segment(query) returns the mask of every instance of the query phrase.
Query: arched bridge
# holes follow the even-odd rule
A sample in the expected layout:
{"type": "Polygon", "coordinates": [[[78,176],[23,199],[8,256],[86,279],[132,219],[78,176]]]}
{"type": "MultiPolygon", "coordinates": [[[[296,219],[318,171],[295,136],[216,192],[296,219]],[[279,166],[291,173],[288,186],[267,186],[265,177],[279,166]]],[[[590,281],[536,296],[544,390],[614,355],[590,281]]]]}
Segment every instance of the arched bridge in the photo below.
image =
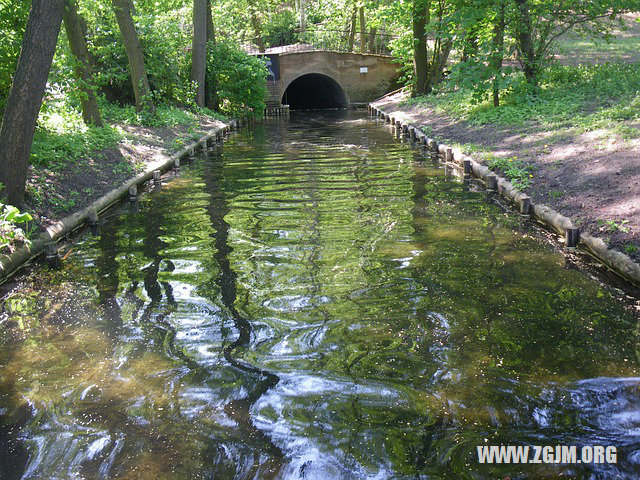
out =
{"type": "Polygon", "coordinates": [[[269,93],[268,106],[288,105],[294,109],[346,108],[354,104],[370,102],[396,88],[398,77],[397,69],[390,56],[377,54],[314,50],[273,53],[269,52],[262,54],[267,60],[270,72],[267,82],[269,93]]]}

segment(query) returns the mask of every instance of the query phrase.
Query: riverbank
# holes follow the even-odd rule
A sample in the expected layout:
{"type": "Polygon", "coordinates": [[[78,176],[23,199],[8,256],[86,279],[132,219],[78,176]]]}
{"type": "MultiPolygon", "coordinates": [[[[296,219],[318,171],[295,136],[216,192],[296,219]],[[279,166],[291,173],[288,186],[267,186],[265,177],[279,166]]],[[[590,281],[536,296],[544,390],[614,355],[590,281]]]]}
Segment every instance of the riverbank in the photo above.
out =
{"type": "Polygon", "coordinates": [[[27,211],[31,213],[39,227],[45,228],[64,217],[79,211],[128,179],[143,171],[150,165],[172,155],[189,143],[199,139],[214,128],[221,128],[226,125],[224,118],[207,111],[195,112],[171,106],[160,106],[156,115],[150,118],[138,115],[132,107],[121,107],[107,104],[103,109],[106,122],[104,128],[86,127],[78,116],[66,116],[58,109],[48,114],[41,115],[41,124],[34,140],[33,152],[26,192],[27,211]]]}
{"type": "Polygon", "coordinates": [[[508,104],[497,109],[494,121],[480,121],[478,117],[491,111],[481,106],[465,110],[450,108],[457,93],[415,100],[402,91],[381,99],[371,104],[404,122],[413,124],[441,142],[457,146],[480,162],[504,174],[532,198],[533,202],[546,204],[568,217],[584,232],[602,238],[609,247],[621,251],[638,262],[640,258],[640,109],[633,110],[633,102],[622,105],[611,105],[611,98],[608,107],[599,109],[597,104],[581,104],[582,109],[553,120],[536,114],[535,109],[544,107],[545,99],[530,109],[530,119],[508,122],[499,115],[515,108],[508,104]],[[585,121],[599,115],[603,120],[591,129],[585,126],[585,121]]]}
{"type": "MultiPolygon", "coordinates": [[[[49,205],[59,206],[51,201],[45,202],[42,196],[45,192],[58,192],[57,188],[72,188],[78,185],[91,185],[84,189],[85,196],[72,195],[78,202],[68,203],[61,209],[53,209],[54,213],[61,210],[70,213],[57,219],[49,217],[35,210],[26,234],[28,241],[15,241],[2,246],[6,251],[0,257],[0,283],[24,264],[46,249],[48,254],[57,257],[55,243],[85,222],[97,223],[97,215],[128,194],[131,198],[135,197],[139,186],[152,179],[156,182],[166,170],[179,166],[182,159],[193,156],[196,149],[205,147],[221,138],[224,133],[237,126],[235,119],[225,123],[215,115],[195,114],[169,108],[172,118],[181,111],[191,121],[175,121],[170,124],[160,115],[154,116],[152,125],[127,125],[132,133],[121,137],[122,141],[116,143],[109,149],[88,153],[61,163],[65,168],[59,168],[44,182],[46,190],[31,185],[30,199],[38,199],[36,205],[42,209],[49,205]],[[116,159],[123,168],[117,169],[110,161],[96,162],[95,157],[102,159],[116,159]],[[140,156],[126,155],[121,151],[125,148],[132,150],[140,156]],[[181,128],[190,123],[189,129],[181,128]],[[131,139],[139,139],[135,144],[131,139]],[[121,182],[119,176],[125,176],[121,182]]],[[[87,127],[95,136],[95,130],[113,132],[114,126],[108,125],[104,127],[87,127]]],[[[17,228],[12,236],[17,240],[23,236],[23,229],[17,228]]],[[[40,174],[46,171],[41,163],[36,163],[36,168],[31,167],[40,174]]],[[[123,132],[123,127],[117,126],[118,131],[123,132]]]]}

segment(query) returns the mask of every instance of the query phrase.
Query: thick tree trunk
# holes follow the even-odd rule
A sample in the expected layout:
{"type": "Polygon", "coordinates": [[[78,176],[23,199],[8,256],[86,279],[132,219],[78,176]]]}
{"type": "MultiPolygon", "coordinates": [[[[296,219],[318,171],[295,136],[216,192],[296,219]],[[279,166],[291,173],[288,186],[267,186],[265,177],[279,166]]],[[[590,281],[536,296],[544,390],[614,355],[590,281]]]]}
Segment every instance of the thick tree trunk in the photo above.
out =
{"type": "Polygon", "coordinates": [[[155,106],[150,95],[151,92],[145,66],[144,57],[138,35],[132,17],[133,6],[131,0],[112,0],[115,16],[121,32],[127,55],[129,64],[136,106],[139,111],[146,107],[151,113],[155,113],[155,106]]]}
{"type": "Polygon", "coordinates": [[[359,9],[360,36],[360,53],[366,53],[366,27],[364,7],[362,5],[359,9]]]}
{"type": "Polygon", "coordinates": [[[493,93],[493,101],[494,107],[498,107],[500,102],[499,98],[500,86],[500,81],[502,73],[504,50],[505,13],[505,7],[504,3],[501,3],[494,26],[492,45],[491,60],[490,58],[491,67],[494,73],[494,78],[492,87],[493,93]]]}
{"type": "Polygon", "coordinates": [[[194,0],[193,5],[193,33],[192,56],[191,81],[196,84],[196,104],[201,107],[205,107],[206,71],[206,54],[207,32],[207,0],[194,0]]]}
{"type": "Polygon", "coordinates": [[[82,20],[78,13],[76,0],[68,0],[67,7],[64,13],[63,20],[71,51],[76,58],[75,73],[80,84],[80,89],[82,93],[81,99],[81,103],[83,119],[86,124],[93,124],[97,126],[103,126],[94,89],[92,86],[91,63],[86,38],[86,34],[82,20]]]}
{"type": "Polygon", "coordinates": [[[355,39],[356,24],[357,16],[357,6],[354,6],[353,13],[352,11],[351,24],[349,34],[349,38],[348,51],[352,53],[354,45],[355,39]]]}
{"type": "Polygon", "coordinates": [[[413,0],[413,9],[412,13],[414,49],[414,82],[413,97],[430,93],[431,89],[431,83],[429,77],[429,66],[426,33],[426,27],[429,21],[430,0],[413,0]]]}
{"type": "Polygon", "coordinates": [[[517,7],[518,16],[517,23],[517,37],[519,54],[524,73],[527,80],[532,86],[537,86],[537,77],[539,65],[535,53],[535,49],[533,37],[533,28],[530,16],[528,0],[515,0],[517,7]]]}
{"type": "Polygon", "coordinates": [[[0,181],[5,187],[0,193],[0,197],[5,197],[10,204],[22,207],[30,153],[38,115],[46,88],[47,81],[61,26],[66,0],[33,0],[18,62],[12,85],[7,101],[0,130],[0,181]]]}

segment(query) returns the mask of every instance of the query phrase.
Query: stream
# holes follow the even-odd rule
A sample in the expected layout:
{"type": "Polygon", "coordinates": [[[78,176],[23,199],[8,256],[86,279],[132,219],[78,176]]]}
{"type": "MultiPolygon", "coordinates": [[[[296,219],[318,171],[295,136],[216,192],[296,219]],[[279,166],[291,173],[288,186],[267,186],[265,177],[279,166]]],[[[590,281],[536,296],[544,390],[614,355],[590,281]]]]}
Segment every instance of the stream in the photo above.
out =
{"type": "Polygon", "coordinates": [[[448,178],[439,162],[393,136],[393,130],[360,112],[292,113],[290,120],[272,119],[232,134],[220,148],[199,157],[140,198],[106,213],[97,236],[85,231],[63,250],[69,255],[58,270],[42,265],[21,274],[4,287],[0,320],[0,479],[351,479],[638,478],[640,474],[640,378],[637,301],[572,262],[529,221],[501,207],[472,183],[448,178]],[[476,447],[481,445],[614,445],[618,451],[616,464],[479,464],[476,447]]]}

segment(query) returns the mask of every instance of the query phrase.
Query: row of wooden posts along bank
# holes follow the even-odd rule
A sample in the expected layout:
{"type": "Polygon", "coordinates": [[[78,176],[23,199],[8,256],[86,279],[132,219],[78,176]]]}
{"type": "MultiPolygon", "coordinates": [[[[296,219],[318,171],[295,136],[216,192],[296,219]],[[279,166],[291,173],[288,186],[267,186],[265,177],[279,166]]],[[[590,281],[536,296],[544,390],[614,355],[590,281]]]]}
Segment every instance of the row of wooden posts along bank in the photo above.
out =
{"type": "Polygon", "coordinates": [[[60,220],[49,226],[28,245],[23,246],[9,255],[0,255],[0,284],[5,281],[20,268],[44,253],[49,261],[59,263],[59,242],[87,224],[94,230],[98,229],[100,221],[100,214],[117,204],[127,196],[132,203],[137,201],[139,188],[149,181],[152,187],[160,187],[162,180],[162,175],[168,171],[178,172],[182,161],[189,161],[193,160],[198,150],[206,151],[215,149],[223,141],[225,136],[242,125],[243,120],[232,120],[223,126],[212,129],[196,141],[190,143],[169,157],[149,164],[144,171],[97,199],[87,207],[60,220]]]}
{"type": "Polygon", "coordinates": [[[602,239],[585,234],[573,223],[571,219],[562,215],[547,205],[534,203],[530,197],[513,186],[509,180],[497,174],[484,165],[479,163],[459,149],[442,144],[429,137],[418,127],[404,121],[393,114],[388,113],[370,103],[367,108],[370,115],[381,119],[395,128],[397,132],[409,138],[412,142],[440,155],[445,164],[445,168],[453,166],[461,170],[465,176],[473,175],[483,181],[487,190],[498,194],[504,197],[514,204],[522,215],[531,216],[547,227],[555,231],[564,237],[564,247],[569,248],[580,248],[587,252],[616,273],[637,286],[640,286],[640,265],[623,253],[608,248],[606,244],[602,239]]]}

